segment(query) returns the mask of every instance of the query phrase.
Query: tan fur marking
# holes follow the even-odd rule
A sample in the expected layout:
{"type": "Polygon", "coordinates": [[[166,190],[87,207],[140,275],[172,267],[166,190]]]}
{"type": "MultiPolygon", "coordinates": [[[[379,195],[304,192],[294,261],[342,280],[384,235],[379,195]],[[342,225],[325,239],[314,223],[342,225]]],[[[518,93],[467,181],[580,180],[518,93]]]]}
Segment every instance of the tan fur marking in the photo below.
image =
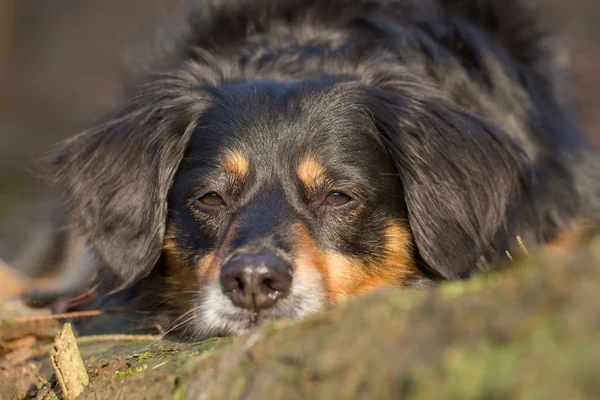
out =
{"type": "Polygon", "coordinates": [[[216,253],[213,251],[204,256],[198,263],[196,268],[190,268],[178,263],[173,263],[174,260],[180,261],[177,259],[168,258],[168,252],[166,259],[167,275],[165,279],[166,288],[162,294],[166,301],[173,307],[177,309],[182,313],[188,311],[191,307],[194,294],[198,292],[200,283],[213,261],[216,253]]]}
{"type": "Polygon", "coordinates": [[[398,221],[390,221],[386,230],[386,235],[385,254],[383,260],[377,263],[371,263],[365,272],[371,272],[365,276],[362,283],[357,287],[355,292],[358,294],[364,293],[382,286],[395,285],[399,285],[414,272],[414,267],[413,252],[411,246],[412,240],[410,232],[407,227],[398,221]]]}
{"type": "Polygon", "coordinates": [[[181,257],[179,253],[177,244],[175,239],[176,235],[175,228],[170,223],[166,228],[164,236],[163,244],[163,248],[168,265],[181,265],[181,257]]]}
{"type": "Polygon", "coordinates": [[[199,279],[206,275],[209,269],[215,264],[214,262],[216,258],[217,252],[213,250],[213,251],[210,252],[200,260],[196,267],[196,274],[199,279]]]}
{"type": "Polygon", "coordinates": [[[214,260],[216,252],[212,251],[200,259],[195,268],[191,268],[185,265],[184,259],[177,244],[175,228],[169,224],[166,229],[164,238],[163,245],[167,274],[165,281],[167,288],[165,292],[165,297],[169,298],[174,303],[181,303],[183,307],[188,307],[187,302],[192,298],[192,294],[198,290],[198,286],[200,281],[204,276],[214,260]]]}
{"type": "Polygon", "coordinates": [[[324,183],[326,178],[325,169],[322,163],[318,160],[314,154],[309,153],[302,158],[297,168],[297,173],[300,180],[307,189],[312,190],[324,183]]]}
{"type": "MultiPolygon", "coordinates": [[[[172,225],[167,225],[163,246],[169,279],[179,281],[180,284],[192,285],[196,285],[196,291],[200,280],[206,277],[209,270],[216,264],[217,254],[216,250],[211,251],[200,259],[193,270],[185,267],[183,258],[177,245],[175,229],[172,225]]],[[[222,247],[219,251],[222,253],[222,247]]]]}
{"type": "Polygon", "coordinates": [[[30,290],[32,285],[29,279],[21,274],[15,269],[4,262],[0,258],[0,278],[2,281],[3,289],[0,293],[0,301],[6,301],[26,294],[28,290],[30,290]]]}
{"type": "Polygon", "coordinates": [[[165,280],[173,286],[189,287],[189,290],[198,290],[199,281],[205,276],[215,260],[216,255],[216,251],[211,251],[200,259],[195,268],[186,268],[185,266],[178,264],[167,263],[168,276],[165,280]]]}
{"type": "Polygon", "coordinates": [[[230,150],[226,152],[223,162],[223,166],[226,172],[232,175],[237,179],[241,180],[245,178],[249,170],[249,160],[247,156],[240,150],[230,150]]]}
{"type": "Polygon", "coordinates": [[[298,224],[295,228],[297,241],[296,245],[295,266],[297,270],[307,270],[307,274],[318,274],[322,279],[323,284],[331,297],[331,289],[329,283],[329,272],[326,259],[324,255],[314,242],[308,231],[304,225],[298,224]]]}
{"type": "Polygon", "coordinates": [[[397,221],[390,221],[386,230],[385,252],[379,262],[369,262],[335,252],[319,250],[304,226],[299,226],[295,231],[298,239],[297,247],[296,268],[311,269],[322,276],[325,285],[329,293],[329,303],[336,303],[348,298],[385,286],[401,285],[403,280],[410,276],[413,270],[413,264],[410,233],[404,225],[397,221]]]}

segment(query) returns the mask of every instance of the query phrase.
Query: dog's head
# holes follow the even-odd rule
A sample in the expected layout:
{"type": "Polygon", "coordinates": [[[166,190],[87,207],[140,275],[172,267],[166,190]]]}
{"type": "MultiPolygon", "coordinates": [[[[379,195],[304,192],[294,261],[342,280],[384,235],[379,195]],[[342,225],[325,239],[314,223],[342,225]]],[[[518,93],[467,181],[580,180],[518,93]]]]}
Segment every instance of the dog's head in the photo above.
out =
{"type": "Polygon", "coordinates": [[[98,276],[105,290],[119,290],[146,276],[160,262],[168,271],[165,284],[172,300],[190,313],[195,336],[242,333],[257,321],[282,317],[297,318],[335,302],[382,286],[403,285],[418,276],[447,279],[465,277],[496,251],[506,209],[521,184],[522,156],[509,137],[490,123],[463,110],[405,72],[382,66],[362,69],[358,76],[325,76],[294,80],[250,80],[209,85],[194,78],[189,72],[156,78],[104,123],[67,141],[59,150],[55,159],[57,183],[65,189],[73,220],[89,244],[91,254],[102,267],[98,276]]]}

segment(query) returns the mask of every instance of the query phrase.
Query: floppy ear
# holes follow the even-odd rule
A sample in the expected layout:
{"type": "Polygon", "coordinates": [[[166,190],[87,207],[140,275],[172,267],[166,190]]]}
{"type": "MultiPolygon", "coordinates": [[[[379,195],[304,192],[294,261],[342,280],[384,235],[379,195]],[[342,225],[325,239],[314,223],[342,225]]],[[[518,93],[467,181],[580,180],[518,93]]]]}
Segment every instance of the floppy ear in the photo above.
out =
{"type": "Polygon", "coordinates": [[[148,275],[161,253],[167,210],[167,194],[197,120],[208,103],[200,89],[171,76],[153,81],[133,96],[113,115],[104,122],[64,142],[51,157],[52,177],[55,185],[64,191],[71,223],[80,235],[86,239],[91,258],[101,266],[97,280],[102,283],[103,290],[120,290],[148,275]]]}
{"type": "Polygon", "coordinates": [[[409,217],[409,222],[417,249],[429,270],[446,279],[454,279],[468,276],[479,265],[488,263],[500,247],[506,214],[510,204],[525,186],[528,162],[524,154],[508,135],[488,122],[456,106],[430,90],[414,90],[415,84],[410,89],[392,88],[377,88],[370,108],[378,130],[392,157],[403,186],[409,217]]]}

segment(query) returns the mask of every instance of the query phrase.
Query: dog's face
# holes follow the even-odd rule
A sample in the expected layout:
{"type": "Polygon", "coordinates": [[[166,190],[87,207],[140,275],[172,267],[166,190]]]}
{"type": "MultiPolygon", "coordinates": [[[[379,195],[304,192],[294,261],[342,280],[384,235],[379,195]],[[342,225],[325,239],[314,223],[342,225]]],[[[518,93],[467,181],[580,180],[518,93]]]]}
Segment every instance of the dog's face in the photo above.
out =
{"type": "Polygon", "coordinates": [[[401,285],[413,268],[411,237],[400,182],[392,161],[371,120],[352,93],[343,92],[343,87],[306,81],[297,83],[258,82],[251,84],[226,85],[213,92],[212,104],[199,121],[191,137],[171,190],[165,241],[165,261],[169,270],[171,291],[189,299],[188,306],[193,308],[196,335],[240,333],[259,320],[282,317],[296,318],[348,297],[385,285],[401,285]]]}
{"type": "Polygon", "coordinates": [[[450,100],[395,65],[370,61],[341,76],[328,75],[267,80],[251,79],[206,83],[206,71],[191,69],[160,77],[145,86],[104,123],[65,142],[54,159],[56,181],[64,190],[78,233],[86,238],[100,291],[118,290],[136,283],[158,265],[165,266],[165,294],[183,321],[190,321],[194,337],[241,333],[260,320],[284,317],[297,318],[344,299],[382,286],[401,285],[418,276],[448,279],[464,277],[496,250],[508,204],[521,185],[523,166],[520,150],[502,130],[454,105],[450,100]]]}

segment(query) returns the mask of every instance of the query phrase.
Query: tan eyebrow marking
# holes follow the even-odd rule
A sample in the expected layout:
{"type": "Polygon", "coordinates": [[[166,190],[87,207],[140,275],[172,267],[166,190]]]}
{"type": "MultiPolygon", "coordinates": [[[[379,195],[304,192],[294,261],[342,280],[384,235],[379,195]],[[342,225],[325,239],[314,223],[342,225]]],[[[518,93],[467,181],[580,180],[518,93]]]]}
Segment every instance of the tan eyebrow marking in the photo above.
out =
{"type": "Polygon", "coordinates": [[[228,150],[225,155],[222,165],[227,173],[232,175],[241,180],[246,176],[249,170],[249,160],[246,154],[240,150],[228,150]]]}
{"type": "Polygon", "coordinates": [[[312,190],[324,183],[326,177],[325,172],[325,168],[321,162],[317,158],[314,154],[308,152],[301,160],[297,168],[297,174],[300,180],[304,185],[307,188],[312,190]]]}

